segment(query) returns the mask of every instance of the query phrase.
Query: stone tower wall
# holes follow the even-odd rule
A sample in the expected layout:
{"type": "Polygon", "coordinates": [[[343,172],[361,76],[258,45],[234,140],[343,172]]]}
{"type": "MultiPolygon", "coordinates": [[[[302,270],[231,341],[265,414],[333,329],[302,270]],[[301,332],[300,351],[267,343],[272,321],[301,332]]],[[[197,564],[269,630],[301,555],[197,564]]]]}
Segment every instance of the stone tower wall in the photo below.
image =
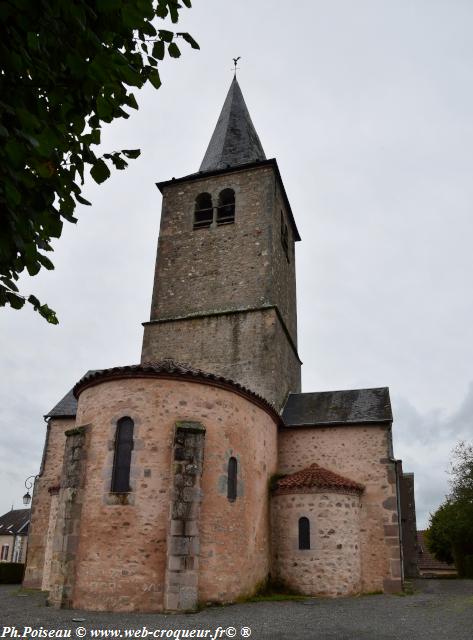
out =
{"type": "Polygon", "coordinates": [[[274,180],[274,199],[273,216],[271,228],[272,253],[273,257],[272,264],[272,294],[274,302],[278,307],[292,338],[297,346],[297,316],[295,239],[294,232],[284,200],[280,185],[277,180],[274,180]],[[287,257],[281,241],[281,214],[284,223],[287,227],[289,248],[287,257]]]}
{"type": "Polygon", "coordinates": [[[365,490],[361,496],[360,529],[362,585],[363,592],[384,590],[388,592],[401,590],[401,572],[397,491],[395,466],[390,457],[390,428],[384,425],[351,425],[326,428],[287,428],[279,432],[278,472],[284,474],[301,470],[315,463],[365,485],[365,490]]]}
{"type": "Polygon", "coordinates": [[[264,391],[265,397],[280,407],[288,390],[300,391],[300,362],[297,355],[297,331],[294,248],[294,237],[273,165],[262,165],[254,168],[168,184],[163,189],[163,203],[150,322],[145,323],[142,356],[142,362],[159,360],[165,357],[186,361],[191,365],[232,378],[253,390],[264,391]],[[197,194],[209,192],[216,207],[219,193],[227,187],[235,190],[235,223],[193,230],[194,205],[197,194]],[[281,210],[289,228],[289,262],[286,257],[281,243],[281,210]],[[225,348],[233,348],[237,338],[246,354],[235,363],[230,356],[220,357],[225,348]],[[278,309],[275,315],[281,327],[274,331],[272,319],[267,326],[266,308],[278,309]],[[285,364],[270,381],[266,374],[269,359],[273,357],[272,370],[283,360],[285,364]],[[275,355],[262,352],[261,344],[270,341],[275,355]],[[218,315],[218,332],[207,325],[218,315]],[[198,362],[194,356],[194,345],[198,342],[198,362]],[[288,351],[293,352],[291,359],[280,355],[288,351]],[[204,319],[200,325],[194,318],[204,319]]]}
{"type": "Polygon", "coordinates": [[[338,493],[334,491],[275,495],[271,499],[272,549],[273,556],[272,571],[276,579],[296,591],[307,595],[338,596],[352,595],[361,592],[360,527],[360,500],[358,495],[338,493]],[[298,524],[301,517],[308,517],[310,525],[310,549],[299,550],[299,537],[298,524]]]}
{"type": "MultiPolygon", "coordinates": [[[[79,398],[77,424],[87,426],[88,438],[84,487],[72,602],[74,609],[161,611],[165,600],[165,586],[197,587],[199,602],[230,601],[253,590],[268,574],[270,565],[268,495],[269,478],[276,470],[277,428],[274,417],[245,397],[227,389],[176,379],[125,379],[103,382],[82,392],[79,398]],[[205,438],[198,524],[194,523],[192,536],[196,539],[193,559],[198,561],[198,577],[196,586],[195,567],[184,566],[180,577],[176,577],[178,548],[181,543],[171,543],[169,536],[177,535],[169,521],[174,492],[173,461],[177,423],[198,422],[205,428],[205,438]],[[110,493],[116,423],[123,416],[132,417],[135,426],[131,468],[131,492],[125,496],[110,493]],[[227,500],[227,468],[230,455],[238,459],[238,496],[234,503],[227,500]],[[174,572],[171,580],[166,581],[167,568],[174,572]]],[[[166,599],[171,604],[180,599],[166,599]]]]}
{"type": "Polygon", "coordinates": [[[35,485],[32,503],[28,541],[27,564],[23,584],[24,588],[49,589],[48,580],[43,577],[45,556],[50,554],[55,525],[55,516],[57,496],[57,491],[60,481],[64,455],[64,449],[66,440],[65,431],[72,428],[75,423],[75,418],[55,418],[48,421],[43,460],[43,467],[35,485]]]}
{"type": "Polygon", "coordinates": [[[248,388],[264,397],[278,408],[292,389],[300,389],[300,366],[296,353],[285,333],[275,308],[269,308],[249,312],[209,315],[177,321],[155,323],[145,331],[142,356],[144,362],[167,358],[186,363],[198,368],[211,371],[239,382],[248,388]]]}

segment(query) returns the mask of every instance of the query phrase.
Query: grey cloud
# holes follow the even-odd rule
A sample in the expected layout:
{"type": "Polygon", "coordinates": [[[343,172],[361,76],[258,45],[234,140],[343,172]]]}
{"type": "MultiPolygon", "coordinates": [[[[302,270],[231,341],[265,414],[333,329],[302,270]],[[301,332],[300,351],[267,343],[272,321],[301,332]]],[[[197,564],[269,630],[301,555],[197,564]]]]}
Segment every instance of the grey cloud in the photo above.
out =
{"type": "Polygon", "coordinates": [[[424,413],[419,412],[408,399],[400,397],[394,397],[394,421],[393,432],[396,455],[403,460],[404,471],[413,471],[415,475],[416,506],[419,528],[425,528],[429,514],[435,511],[449,491],[448,478],[449,463],[451,451],[457,442],[464,440],[472,442],[473,383],[469,384],[468,390],[459,408],[451,414],[444,410],[434,409],[424,413]]]}

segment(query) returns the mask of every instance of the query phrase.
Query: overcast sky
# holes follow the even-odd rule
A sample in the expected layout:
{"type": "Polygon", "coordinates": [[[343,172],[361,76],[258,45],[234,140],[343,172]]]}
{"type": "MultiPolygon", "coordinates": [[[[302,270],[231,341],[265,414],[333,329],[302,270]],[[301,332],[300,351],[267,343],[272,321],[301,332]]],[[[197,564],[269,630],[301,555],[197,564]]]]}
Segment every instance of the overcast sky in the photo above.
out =
{"type": "Polygon", "coordinates": [[[79,224],[66,225],[53,257],[57,269],[22,281],[26,293],[34,293],[57,311],[61,325],[50,326],[29,308],[22,311],[0,310],[0,513],[21,505],[24,477],[38,472],[45,430],[43,416],[88,369],[139,362],[143,321],[148,320],[161,201],[155,182],[197,171],[232,79],[232,58],[241,55],[238,79],[267,156],[277,158],[302,239],[297,248],[299,348],[303,360],[303,391],[389,386],[393,404],[395,453],[416,476],[418,527],[425,527],[429,511],[436,509],[447,491],[448,453],[459,439],[472,439],[473,388],[472,255],[473,86],[473,5],[472,1],[400,0],[300,0],[290,3],[279,0],[195,0],[195,7],[183,13],[178,29],[190,31],[202,47],[198,53],[183,45],[183,57],[161,64],[163,85],[159,91],[147,88],[136,94],[141,110],[103,130],[103,151],[140,147],[143,155],[124,172],[116,172],[101,187],[88,180],[84,194],[94,205],[78,209],[79,224]]]}

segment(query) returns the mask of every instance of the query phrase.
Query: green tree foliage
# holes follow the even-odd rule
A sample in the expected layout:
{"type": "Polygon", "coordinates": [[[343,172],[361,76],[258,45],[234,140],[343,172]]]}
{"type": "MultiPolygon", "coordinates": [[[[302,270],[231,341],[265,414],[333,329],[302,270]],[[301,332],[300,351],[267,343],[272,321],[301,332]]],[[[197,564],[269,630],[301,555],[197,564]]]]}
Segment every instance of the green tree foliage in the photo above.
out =
{"type": "Polygon", "coordinates": [[[473,503],[473,445],[460,442],[453,451],[450,474],[451,476],[451,497],[458,500],[466,500],[473,503]]]}
{"type": "Polygon", "coordinates": [[[470,573],[473,569],[473,445],[462,442],[453,450],[450,476],[451,491],[444,502],[430,518],[429,528],[427,532],[427,546],[437,559],[450,563],[454,561],[460,575],[466,575],[473,577],[470,573]]]}
{"type": "Polygon", "coordinates": [[[450,564],[454,563],[452,537],[453,529],[452,525],[455,513],[455,506],[447,500],[439,507],[435,513],[430,516],[429,528],[426,532],[425,537],[427,545],[431,553],[439,560],[450,564]]]}
{"type": "MultiPolygon", "coordinates": [[[[28,301],[48,322],[57,323],[56,313],[32,295],[21,295],[16,284],[20,273],[26,269],[30,275],[36,275],[41,268],[54,269],[53,264],[46,253],[52,251],[51,240],[60,237],[64,221],[77,222],[74,213],[77,203],[90,204],[81,194],[85,171],[89,171],[95,181],[100,184],[109,177],[111,168],[124,170],[130,158],[138,157],[140,150],[115,150],[98,157],[93,148],[100,143],[102,124],[129,117],[128,109],[137,109],[138,105],[132,90],[141,88],[147,81],[157,89],[161,83],[157,64],[167,55],[175,59],[181,55],[176,39],[178,35],[195,49],[199,47],[190,35],[159,28],[163,20],[177,23],[181,6],[176,0],[10,0],[0,4],[1,39],[0,44],[0,307],[8,304],[18,310],[28,301]]],[[[181,0],[186,7],[192,6],[190,0],[181,0]]]]}

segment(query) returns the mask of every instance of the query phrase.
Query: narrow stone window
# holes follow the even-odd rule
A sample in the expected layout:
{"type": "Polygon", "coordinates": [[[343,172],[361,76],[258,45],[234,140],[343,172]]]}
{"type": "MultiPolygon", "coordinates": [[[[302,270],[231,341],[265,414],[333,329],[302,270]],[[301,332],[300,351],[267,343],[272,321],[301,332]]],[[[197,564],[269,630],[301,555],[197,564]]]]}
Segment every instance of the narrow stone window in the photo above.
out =
{"type": "Polygon", "coordinates": [[[220,225],[225,224],[234,223],[235,217],[235,194],[233,190],[228,188],[220,192],[218,200],[217,215],[217,224],[220,225]]]}
{"type": "Polygon", "coordinates": [[[211,195],[208,193],[202,193],[197,196],[195,201],[193,229],[196,229],[210,227],[213,221],[213,208],[211,195]]]}
{"type": "Polygon", "coordinates": [[[308,517],[301,517],[298,524],[299,526],[299,550],[306,550],[310,549],[310,523],[308,517]]]}
{"type": "Polygon", "coordinates": [[[1,560],[8,560],[9,549],[9,545],[2,545],[1,552],[1,560]]]}
{"type": "Polygon", "coordinates": [[[282,246],[286,256],[288,262],[290,261],[289,252],[289,234],[287,225],[285,222],[283,213],[281,210],[281,240],[282,246]]]}
{"type": "Polygon", "coordinates": [[[234,456],[229,458],[228,467],[227,494],[228,501],[235,501],[237,497],[237,479],[238,465],[237,460],[234,456]]]}
{"type": "Polygon", "coordinates": [[[117,425],[115,441],[115,449],[113,470],[111,491],[114,493],[127,493],[131,490],[129,482],[130,476],[131,453],[133,449],[133,436],[134,424],[132,419],[128,417],[124,417],[118,420],[117,425]]]}

